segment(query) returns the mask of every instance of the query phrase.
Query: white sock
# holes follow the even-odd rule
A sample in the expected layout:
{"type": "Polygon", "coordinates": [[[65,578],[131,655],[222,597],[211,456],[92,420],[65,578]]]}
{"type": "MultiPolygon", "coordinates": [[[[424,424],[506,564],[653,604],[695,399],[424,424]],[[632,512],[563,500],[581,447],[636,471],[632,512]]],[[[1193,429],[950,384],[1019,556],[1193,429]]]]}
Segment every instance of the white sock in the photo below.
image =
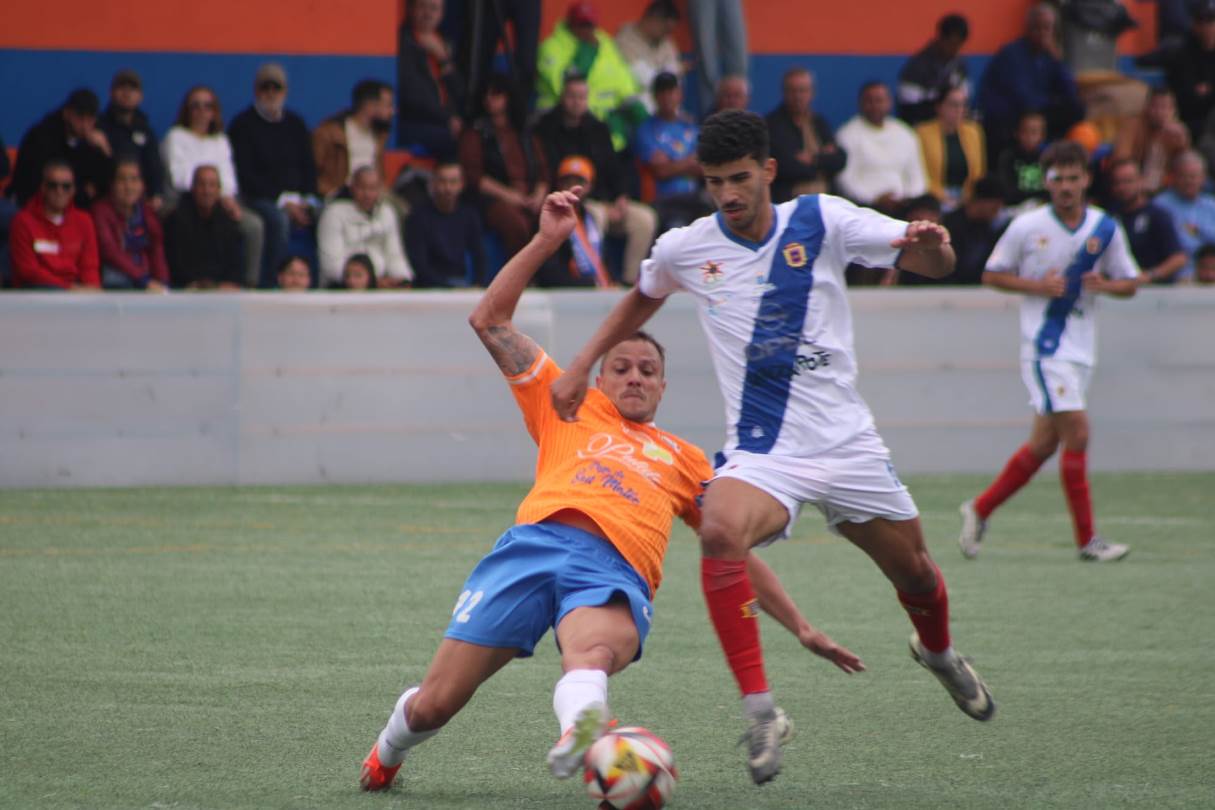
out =
{"type": "Polygon", "coordinates": [[[934,652],[922,647],[921,650],[922,657],[929,663],[933,665],[939,666],[948,662],[956,655],[952,646],[950,646],[940,652],[934,652]]]}
{"type": "Polygon", "coordinates": [[[410,731],[405,712],[406,702],[419,691],[419,687],[413,687],[402,694],[396,704],[386,726],[379,736],[378,753],[381,764],[390,767],[398,765],[403,761],[408,750],[436,734],[440,729],[418,732],[410,731]]]}
{"type": "Polygon", "coordinates": [[[591,703],[600,703],[606,707],[607,699],[607,673],[600,670],[581,669],[568,671],[557,683],[554,690],[553,707],[560,725],[561,733],[573,726],[579,713],[591,703]]]}
{"type": "Polygon", "coordinates": [[[775,704],[771,692],[752,693],[743,695],[742,699],[744,711],[744,715],[749,718],[755,717],[766,714],[775,710],[775,704]]]}

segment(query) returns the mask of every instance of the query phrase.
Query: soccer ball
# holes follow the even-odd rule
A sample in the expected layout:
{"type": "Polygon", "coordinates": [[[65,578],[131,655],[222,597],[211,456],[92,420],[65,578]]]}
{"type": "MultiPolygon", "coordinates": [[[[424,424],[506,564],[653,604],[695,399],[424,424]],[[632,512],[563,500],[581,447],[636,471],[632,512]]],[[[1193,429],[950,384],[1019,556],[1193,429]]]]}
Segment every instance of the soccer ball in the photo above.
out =
{"type": "Polygon", "coordinates": [[[600,801],[599,810],[659,810],[664,807],[672,792],[678,776],[671,748],[660,738],[643,727],[631,726],[612,730],[595,742],[586,753],[584,776],[588,792],[592,798],[600,801]]]}

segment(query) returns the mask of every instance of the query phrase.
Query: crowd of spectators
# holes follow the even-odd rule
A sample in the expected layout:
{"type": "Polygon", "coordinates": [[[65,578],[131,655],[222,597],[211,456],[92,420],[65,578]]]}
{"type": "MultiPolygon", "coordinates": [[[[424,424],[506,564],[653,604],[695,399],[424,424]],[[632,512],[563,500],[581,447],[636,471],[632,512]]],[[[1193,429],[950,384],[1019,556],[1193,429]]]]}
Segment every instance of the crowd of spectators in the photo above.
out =
{"type": "MultiPolygon", "coordinates": [[[[349,106],[310,128],[288,105],[289,78],[281,64],[264,63],[252,77],[252,101],[226,124],[217,93],[201,83],[185,91],[174,124],[159,138],[143,112],[142,77],[130,69],[113,75],[107,105],[82,87],[24,133],[11,168],[0,143],[0,181],[8,180],[0,220],[9,250],[0,259],[6,286],[25,289],[191,290],[455,288],[486,285],[498,265],[531,239],[545,194],[558,188],[585,188],[575,232],[537,277],[538,285],[603,287],[633,283],[656,235],[712,212],[695,155],[699,122],[683,105],[685,83],[697,82],[704,115],[752,103],[741,0],[687,0],[694,55],[683,57],[672,36],[683,15],[673,0],[654,0],[615,34],[603,29],[595,2],[576,0],[548,35],[541,38],[539,0],[512,0],[487,17],[466,3],[463,40],[446,37],[444,0],[409,0],[399,36],[396,84],[368,78],[353,86],[349,106]],[[385,175],[393,125],[399,146],[415,157],[406,178],[385,175]]],[[[977,77],[962,54],[971,26],[961,14],[944,16],[927,44],[904,63],[893,86],[873,79],[856,88],[856,114],[837,128],[814,107],[818,77],[799,64],[782,75],[779,105],[765,111],[777,173],[771,189],[776,203],[807,193],[833,193],[899,218],[942,221],[952,233],[959,264],[947,284],[977,284],[991,248],[1010,217],[1046,201],[1039,157],[1050,142],[1080,140],[1091,154],[1094,199],[1117,215],[1150,282],[1215,281],[1215,206],[1206,169],[1215,157],[1215,0],[1193,0],[1189,34],[1162,57],[1164,82],[1148,91],[1139,110],[1112,123],[1088,121],[1079,86],[1061,52],[1058,11],[1046,2],[1029,9],[1022,34],[1001,48],[977,77]]],[[[853,268],[851,283],[924,284],[918,277],[853,268]]]]}

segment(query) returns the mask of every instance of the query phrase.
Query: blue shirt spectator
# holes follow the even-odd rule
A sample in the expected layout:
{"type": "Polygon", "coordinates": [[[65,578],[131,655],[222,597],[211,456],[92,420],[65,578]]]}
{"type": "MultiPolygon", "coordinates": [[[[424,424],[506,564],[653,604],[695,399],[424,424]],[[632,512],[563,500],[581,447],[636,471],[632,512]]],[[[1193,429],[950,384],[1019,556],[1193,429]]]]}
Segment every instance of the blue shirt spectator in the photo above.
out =
{"type": "Polygon", "coordinates": [[[655,113],[640,125],[635,135],[634,151],[640,160],[649,166],[655,175],[657,198],[696,193],[699,187],[699,173],[695,158],[699,127],[680,107],[682,96],[678,78],[672,73],[661,73],[654,80],[652,85],[656,108],[655,113]]]}
{"type": "Polygon", "coordinates": [[[1207,243],[1215,243],[1215,197],[1201,190],[1206,180],[1205,161],[1199,153],[1191,150],[1182,153],[1173,163],[1173,186],[1154,198],[1156,203],[1173,217],[1176,236],[1187,259],[1186,266],[1174,277],[1179,280],[1192,278],[1194,271],[1194,256],[1199,247],[1207,243]]]}

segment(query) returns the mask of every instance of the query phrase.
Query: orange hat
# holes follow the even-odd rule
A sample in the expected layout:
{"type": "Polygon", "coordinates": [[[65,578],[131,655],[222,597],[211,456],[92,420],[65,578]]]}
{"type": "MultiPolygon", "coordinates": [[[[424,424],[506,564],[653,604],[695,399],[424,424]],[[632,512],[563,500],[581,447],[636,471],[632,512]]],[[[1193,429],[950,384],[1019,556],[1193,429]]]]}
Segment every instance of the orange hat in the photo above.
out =
{"type": "Polygon", "coordinates": [[[571,176],[582,178],[589,183],[593,183],[595,178],[595,169],[593,163],[586,157],[579,155],[571,155],[564,158],[559,165],[556,178],[571,176]]]}
{"type": "Polygon", "coordinates": [[[1090,155],[1102,145],[1103,139],[1100,131],[1096,125],[1089,121],[1081,121],[1072,127],[1066,134],[1066,139],[1080,144],[1090,155]]]}

